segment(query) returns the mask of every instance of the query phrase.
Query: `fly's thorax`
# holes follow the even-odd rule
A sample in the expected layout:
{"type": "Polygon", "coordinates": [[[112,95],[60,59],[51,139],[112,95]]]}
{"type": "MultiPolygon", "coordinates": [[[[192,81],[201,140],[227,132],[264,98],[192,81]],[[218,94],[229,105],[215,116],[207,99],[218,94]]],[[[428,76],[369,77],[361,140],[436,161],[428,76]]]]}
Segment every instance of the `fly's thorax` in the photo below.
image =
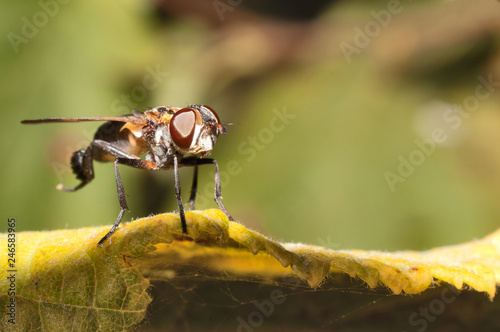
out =
{"type": "Polygon", "coordinates": [[[171,139],[167,124],[161,123],[156,125],[154,129],[149,131],[145,134],[148,138],[149,152],[145,159],[153,162],[159,166],[164,167],[173,162],[173,155],[174,153],[171,139]]]}

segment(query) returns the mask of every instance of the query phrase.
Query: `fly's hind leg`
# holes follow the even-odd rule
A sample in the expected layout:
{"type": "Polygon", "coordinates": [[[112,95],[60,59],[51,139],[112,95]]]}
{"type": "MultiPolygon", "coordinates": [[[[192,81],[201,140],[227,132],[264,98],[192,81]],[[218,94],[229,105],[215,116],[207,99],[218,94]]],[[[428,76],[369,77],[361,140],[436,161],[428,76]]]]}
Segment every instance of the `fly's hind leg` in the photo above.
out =
{"type": "Polygon", "coordinates": [[[136,156],[119,149],[108,142],[100,140],[94,140],[90,145],[100,149],[101,149],[115,157],[114,165],[115,169],[115,175],[117,186],[117,191],[121,210],[115,222],[109,232],[98,242],[98,246],[102,246],[105,241],[113,234],[120,223],[126,210],[128,210],[124,188],[120,177],[118,165],[121,164],[137,168],[154,170],[159,168],[152,162],[143,160],[136,156]]]}
{"type": "Polygon", "coordinates": [[[109,232],[98,242],[98,246],[102,246],[105,241],[113,234],[120,223],[126,210],[128,210],[125,194],[118,167],[119,162],[119,158],[115,158],[114,166],[115,168],[115,175],[116,179],[118,196],[121,209],[117,218],[115,222],[109,232]]]}
{"type": "MultiPolygon", "coordinates": [[[[143,160],[137,157],[137,159],[116,157],[114,162],[118,196],[121,209],[119,214],[115,222],[109,232],[98,242],[98,246],[102,246],[105,241],[113,234],[120,223],[126,210],[128,210],[124,188],[121,179],[119,172],[118,165],[121,164],[137,168],[152,170],[158,169],[158,167],[153,163],[149,161],[143,160]]],[[[116,149],[120,151],[122,150],[116,149]]]]}

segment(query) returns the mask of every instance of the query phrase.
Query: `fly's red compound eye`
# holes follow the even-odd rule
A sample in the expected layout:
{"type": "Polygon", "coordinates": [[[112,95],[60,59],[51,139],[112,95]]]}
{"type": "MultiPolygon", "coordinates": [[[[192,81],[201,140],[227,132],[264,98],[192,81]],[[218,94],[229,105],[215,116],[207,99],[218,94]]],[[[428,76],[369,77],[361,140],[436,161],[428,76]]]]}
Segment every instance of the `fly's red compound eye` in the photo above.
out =
{"type": "Polygon", "coordinates": [[[218,124],[220,124],[220,120],[217,114],[212,108],[205,105],[201,105],[205,108],[210,112],[212,113],[212,114],[216,119],[218,124]]]}
{"type": "Polygon", "coordinates": [[[201,105],[207,110],[216,118],[217,122],[217,126],[213,127],[212,131],[213,135],[223,134],[224,136],[227,132],[227,128],[222,125],[221,124],[220,120],[217,114],[211,107],[205,105],[201,105]]]}
{"type": "Polygon", "coordinates": [[[182,149],[186,149],[190,147],[192,142],[195,130],[196,125],[197,115],[195,110],[191,108],[183,108],[175,113],[171,119],[169,129],[171,137],[175,144],[182,149]]]}

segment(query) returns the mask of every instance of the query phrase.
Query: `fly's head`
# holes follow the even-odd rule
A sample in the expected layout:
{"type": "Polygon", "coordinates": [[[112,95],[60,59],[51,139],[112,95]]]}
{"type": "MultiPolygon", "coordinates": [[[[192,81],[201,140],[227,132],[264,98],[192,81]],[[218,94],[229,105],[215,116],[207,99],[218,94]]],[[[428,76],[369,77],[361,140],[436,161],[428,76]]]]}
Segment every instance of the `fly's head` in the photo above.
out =
{"type": "Polygon", "coordinates": [[[220,122],[219,117],[213,109],[204,105],[190,105],[190,106],[179,110],[171,117],[169,125],[169,132],[172,142],[179,151],[185,155],[195,155],[208,156],[212,150],[214,145],[218,138],[219,134],[226,134],[227,130],[220,122]]]}

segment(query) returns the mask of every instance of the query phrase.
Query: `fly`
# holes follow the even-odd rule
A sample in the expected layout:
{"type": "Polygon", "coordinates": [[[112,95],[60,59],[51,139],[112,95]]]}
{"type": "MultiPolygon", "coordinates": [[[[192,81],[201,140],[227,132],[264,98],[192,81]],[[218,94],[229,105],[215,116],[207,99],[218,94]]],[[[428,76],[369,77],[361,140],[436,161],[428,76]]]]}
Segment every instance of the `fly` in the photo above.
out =
{"type": "Polygon", "coordinates": [[[121,210],[114,224],[108,233],[97,243],[100,247],[113,234],[120,223],[126,210],[128,210],[124,189],[119,172],[118,164],[149,170],[174,169],[175,193],[179,210],[183,234],[187,234],[187,227],[181,193],[178,170],[180,166],[194,166],[193,179],[188,204],[190,208],[194,209],[197,187],[198,165],[214,164],[215,170],[215,187],[214,198],[219,207],[230,220],[234,220],[222,203],[219,168],[215,159],[207,158],[210,154],[219,135],[228,133],[226,127],[221,124],[218,116],[213,109],[205,105],[190,105],[184,108],[165,106],[159,106],[144,112],[134,110],[133,114],[113,117],[51,118],[24,120],[22,124],[32,124],[54,122],[108,121],[99,127],[92,141],[86,149],[82,149],[74,152],[71,159],[71,165],[73,172],[81,182],[75,187],[66,187],[59,183],[57,189],[69,192],[81,189],[94,178],[93,161],[108,162],[114,161],[115,175],[119,201],[121,210]],[[144,159],[139,158],[143,153],[147,153],[144,159]]]}

